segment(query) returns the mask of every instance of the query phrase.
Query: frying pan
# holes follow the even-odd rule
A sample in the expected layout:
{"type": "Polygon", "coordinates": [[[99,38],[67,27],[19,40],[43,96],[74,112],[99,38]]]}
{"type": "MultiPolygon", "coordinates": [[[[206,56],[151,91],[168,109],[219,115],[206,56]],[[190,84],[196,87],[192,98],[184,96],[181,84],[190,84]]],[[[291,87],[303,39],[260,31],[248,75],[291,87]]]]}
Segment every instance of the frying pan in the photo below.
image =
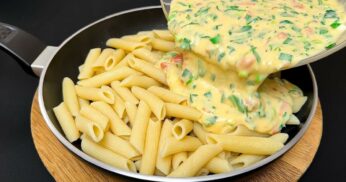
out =
{"type": "Polygon", "coordinates": [[[202,181],[220,179],[234,176],[245,173],[260,167],[276,159],[287,151],[301,138],[308,127],[316,110],[317,102],[317,84],[312,70],[309,65],[303,66],[288,70],[282,71],[282,77],[299,86],[308,98],[307,102],[302,108],[297,115],[301,122],[300,126],[287,126],[281,131],[289,134],[289,139],[285,146],[278,152],[251,166],[226,173],[213,175],[189,178],[172,178],[144,175],[119,169],[106,164],[82,152],[80,148],[80,141],[71,143],[66,139],[52,110],[56,106],[62,101],[61,86],[62,78],[67,77],[73,78],[75,82],[78,74],[78,66],[82,64],[89,50],[96,47],[105,47],[105,42],[112,37],[118,37],[130,34],[134,34],[140,31],[156,29],[167,29],[165,17],[160,6],[149,6],[120,12],[106,17],[88,25],[67,38],[59,47],[47,46],[38,39],[18,28],[7,24],[0,23],[0,47],[7,52],[16,57],[25,70],[35,74],[40,77],[38,89],[38,96],[40,109],[46,123],[52,132],[65,147],[81,158],[99,167],[112,172],[134,178],[155,181],[202,181]]]}

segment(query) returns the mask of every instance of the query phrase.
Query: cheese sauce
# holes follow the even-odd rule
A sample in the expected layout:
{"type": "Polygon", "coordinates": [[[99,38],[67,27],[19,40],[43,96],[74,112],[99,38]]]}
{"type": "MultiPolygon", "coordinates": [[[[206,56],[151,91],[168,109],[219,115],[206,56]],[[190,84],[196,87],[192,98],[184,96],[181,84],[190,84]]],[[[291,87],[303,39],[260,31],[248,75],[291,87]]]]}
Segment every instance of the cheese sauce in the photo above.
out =
{"type": "Polygon", "coordinates": [[[172,52],[165,55],[158,65],[166,72],[168,85],[173,92],[186,96],[188,100],[189,105],[201,111],[203,115],[200,121],[208,131],[215,133],[226,133],[235,129],[235,127],[241,124],[249,128],[258,132],[271,134],[279,132],[290,118],[294,112],[293,108],[299,108],[294,110],[299,110],[306,100],[301,90],[296,86],[284,80],[278,78],[266,79],[258,90],[251,85],[247,79],[238,77],[237,73],[232,71],[226,71],[212,64],[206,62],[201,58],[192,53],[188,52],[179,53],[177,52],[172,52]]]}
{"type": "Polygon", "coordinates": [[[176,46],[182,51],[167,53],[157,65],[166,72],[168,85],[172,91],[189,97],[188,104],[202,112],[203,116],[200,121],[208,131],[215,133],[226,133],[232,131],[239,125],[243,125],[252,130],[262,133],[272,134],[280,131],[288,121],[296,119],[293,113],[298,112],[307,99],[298,87],[285,80],[278,78],[267,78],[269,74],[294,65],[303,59],[319,52],[333,47],[337,39],[345,29],[345,13],[343,7],[335,0],[326,1],[320,0],[313,1],[307,0],[302,1],[296,0],[278,1],[256,0],[239,1],[233,0],[172,0],[168,23],[169,30],[175,35],[176,46]]]}
{"type": "Polygon", "coordinates": [[[246,76],[251,73],[270,73],[295,65],[298,61],[334,46],[337,39],[345,29],[345,13],[344,6],[339,4],[337,0],[278,0],[274,1],[260,0],[173,0],[171,6],[168,22],[169,29],[176,37],[176,43],[181,49],[190,50],[201,56],[206,60],[210,62],[218,65],[224,69],[234,69],[242,76],[246,76]]]}

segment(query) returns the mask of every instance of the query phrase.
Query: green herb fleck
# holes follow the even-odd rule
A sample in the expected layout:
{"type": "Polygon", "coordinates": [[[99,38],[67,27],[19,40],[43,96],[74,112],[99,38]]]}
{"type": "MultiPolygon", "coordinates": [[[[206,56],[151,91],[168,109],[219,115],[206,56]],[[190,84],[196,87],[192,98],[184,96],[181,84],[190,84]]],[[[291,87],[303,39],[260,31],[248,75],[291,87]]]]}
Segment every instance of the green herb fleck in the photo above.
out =
{"type": "Polygon", "coordinates": [[[246,25],[242,27],[241,26],[240,32],[246,32],[252,29],[252,26],[250,25],[246,25]]]}
{"type": "Polygon", "coordinates": [[[223,52],[219,54],[217,60],[218,62],[222,62],[221,61],[225,55],[225,53],[223,52]]]}
{"type": "Polygon", "coordinates": [[[293,27],[291,29],[296,32],[301,32],[301,29],[295,26],[291,26],[293,27]]]}
{"type": "Polygon", "coordinates": [[[195,14],[195,17],[203,15],[208,13],[208,12],[210,8],[211,7],[204,7],[200,8],[195,14]]]}
{"type": "Polygon", "coordinates": [[[246,10],[240,9],[239,10],[239,6],[228,6],[225,11],[225,12],[230,11],[244,11],[246,10]]]}
{"type": "Polygon", "coordinates": [[[230,90],[231,89],[235,88],[235,85],[231,83],[229,86],[230,90]]]}
{"type": "Polygon", "coordinates": [[[284,20],[279,23],[281,24],[294,24],[290,21],[288,20],[284,20]]]}
{"type": "Polygon", "coordinates": [[[245,105],[244,105],[242,100],[238,97],[234,95],[229,96],[228,98],[232,103],[236,108],[237,106],[238,111],[240,111],[242,113],[247,113],[247,109],[245,105]]]}
{"type": "Polygon", "coordinates": [[[195,98],[196,96],[197,98],[198,94],[190,94],[189,99],[190,103],[193,103],[195,98]]]}
{"type": "Polygon", "coordinates": [[[220,42],[221,38],[220,34],[217,34],[217,35],[209,39],[213,44],[218,44],[220,42]]]}
{"type": "Polygon", "coordinates": [[[336,21],[334,22],[330,25],[333,29],[339,28],[338,27],[342,24],[337,21],[336,21]]]}
{"type": "Polygon", "coordinates": [[[229,54],[233,53],[235,50],[236,49],[231,46],[227,46],[228,50],[229,50],[229,54]]]}
{"type": "Polygon", "coordinates": [[[214,27],[214,30],[219,30],[219,26],[220,27],[223,25],[221,24],[217,25],[214,27]]]}
{"type": "Polygon", "coordinates": [[[261,62],[261,58],[257,51],[256,50],[257,48],[253,46],[251,46],[251,51],[254,56],[255,56],[257,63],[260,63],[261,62]]]}
{"type": "Polygon", "coordinates": [[[205,120],[209,123],[207,123],[207,127],[215,124],[216,121],[218,117],[216,116],[211,116],[213,117],[209,117],[205,120]]]}
{"type": "Polygon", "coordinates": [[[247,14],[246,13],[245,19],[247,24],[250,24],[252,21],[251,16],[247,14]]]}
{"type": "Polygon", "coordinates": [[[206,91],[203,95],[208,98],[211,98],[212,96],[212,94],[209,90],[207,93],[206,91]]]}
{"type": "Polygon", "coordinates": [[[333,44],[330,44],[324,48],[328,49],[332,49],[331,48],[335,47],[336,43],[331,43],[333,44]]]}
{"type": "Polygon", "coordinates": [[[184,50],[190,50],[191,48],[191,41],[189,39],[185,38],[183,38],[180,45],[180,48],[184,50]]]}
{"type": "Polygon", "coordinates": [[[335,11],[333,10],[326,10],[325,15],[324,13],[324,18],[337,18],[337,15],[335,11]]]}
{"type": "Polygon", "coordinates": [[[283,43],[284,44],[288,44],[293,40],[289,37],[285,39],[283,43]]]}
{"type": "Polygon", "coordinates": [[[279,58],[279,60],[286,61],[287,61],[291,62],[292,60],[292,58],[293,56],[289,54],[284,53],[280,53],[279,58]]]}
{"type": "Polygon", "coordinates": [[[322,28],[324,29],[320,29],[319,34],[323,35],[324,34],[328,33],[328,29],[322,28]]]}

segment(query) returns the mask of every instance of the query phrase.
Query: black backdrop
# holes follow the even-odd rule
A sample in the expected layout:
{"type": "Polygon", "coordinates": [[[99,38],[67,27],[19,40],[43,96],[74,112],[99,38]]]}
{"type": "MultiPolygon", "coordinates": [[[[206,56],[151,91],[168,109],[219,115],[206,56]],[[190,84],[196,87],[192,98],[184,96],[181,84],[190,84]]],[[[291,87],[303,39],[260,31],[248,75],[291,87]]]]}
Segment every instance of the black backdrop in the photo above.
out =
{"type": "MultiPolygon", "coordinates": [[[[44,167],[35,150],[32,140],[30,129],[30,112],[31,102],[39,80],[26,74],[11,57],[0,51],[0,156],[0,181],[54,181],[44,167]]],[[[136,7],[159,4],[159,0],[108,0],[96,1],[90,0],[78,1],[64,0],[56,1],[34,0],[13,0],[0,2],[0,21],[17,26],[35,35],[48,44],[57,46],[68,36],[87,24],[105,16],[119,11],[136,7]]],[[[346,48],[327,58],[312,65],[316,75],[319,87],[319,95],[323,109],[324,122],[323,127],[323,136],[319,150],[311,166],[303,176],[301,181],[325,180],[338,181],[346,179],[346,119],[345,114],[346,92],[346,71],[346,48]]]]}

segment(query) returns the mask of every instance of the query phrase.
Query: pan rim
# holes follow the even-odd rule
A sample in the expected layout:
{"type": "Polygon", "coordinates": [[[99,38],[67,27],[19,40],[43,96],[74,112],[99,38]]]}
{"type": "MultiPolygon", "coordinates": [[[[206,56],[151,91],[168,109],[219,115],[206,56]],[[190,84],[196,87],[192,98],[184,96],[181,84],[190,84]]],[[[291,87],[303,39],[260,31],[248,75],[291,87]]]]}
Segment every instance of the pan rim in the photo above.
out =
{"type": "Polygon", "coordinates": [[[306,131],[310,124],[315,113],[317,106],[318,94],[317,83],[312,69],[310,65],[307,65],[312,80],[313,88],[313,97],[312,107],[307,119],[304,124],[299,131],[281,150],[270,156],[248,167],[231,171],[226,173],[195,177],[177,178],[173,178],[149,175],[145,175],[128,171],[113,167],[94,158],[88,155],[76,147],[65,138],[55,127],[53,123],[48,116],[47,111],[44,104],[43,93],[43,85],[46,73],[50,64],[54,57],[60,49],[74,37],[81,32],[98,23],[114,17],[138,11],[162,8],[159,4],[158,6],[148,6],[136,8],[118,12],[100,19],[85,26],[74,33],[62,42],[58,47],[56,51],[50,58],[43,70],[39,81],[38,94],[39,107],[45,122],[49,128],[58,140],[67,148],[72,152],[77,155],[84,160],[92,164],[109,171],[112,172],[129,177],[138,179],[156,181],[201,181],[214,180],[232,177],[248,172],[263,166],[271,162],[279,157],[288,151],[294,145],[299,141],[306,131]]]}

